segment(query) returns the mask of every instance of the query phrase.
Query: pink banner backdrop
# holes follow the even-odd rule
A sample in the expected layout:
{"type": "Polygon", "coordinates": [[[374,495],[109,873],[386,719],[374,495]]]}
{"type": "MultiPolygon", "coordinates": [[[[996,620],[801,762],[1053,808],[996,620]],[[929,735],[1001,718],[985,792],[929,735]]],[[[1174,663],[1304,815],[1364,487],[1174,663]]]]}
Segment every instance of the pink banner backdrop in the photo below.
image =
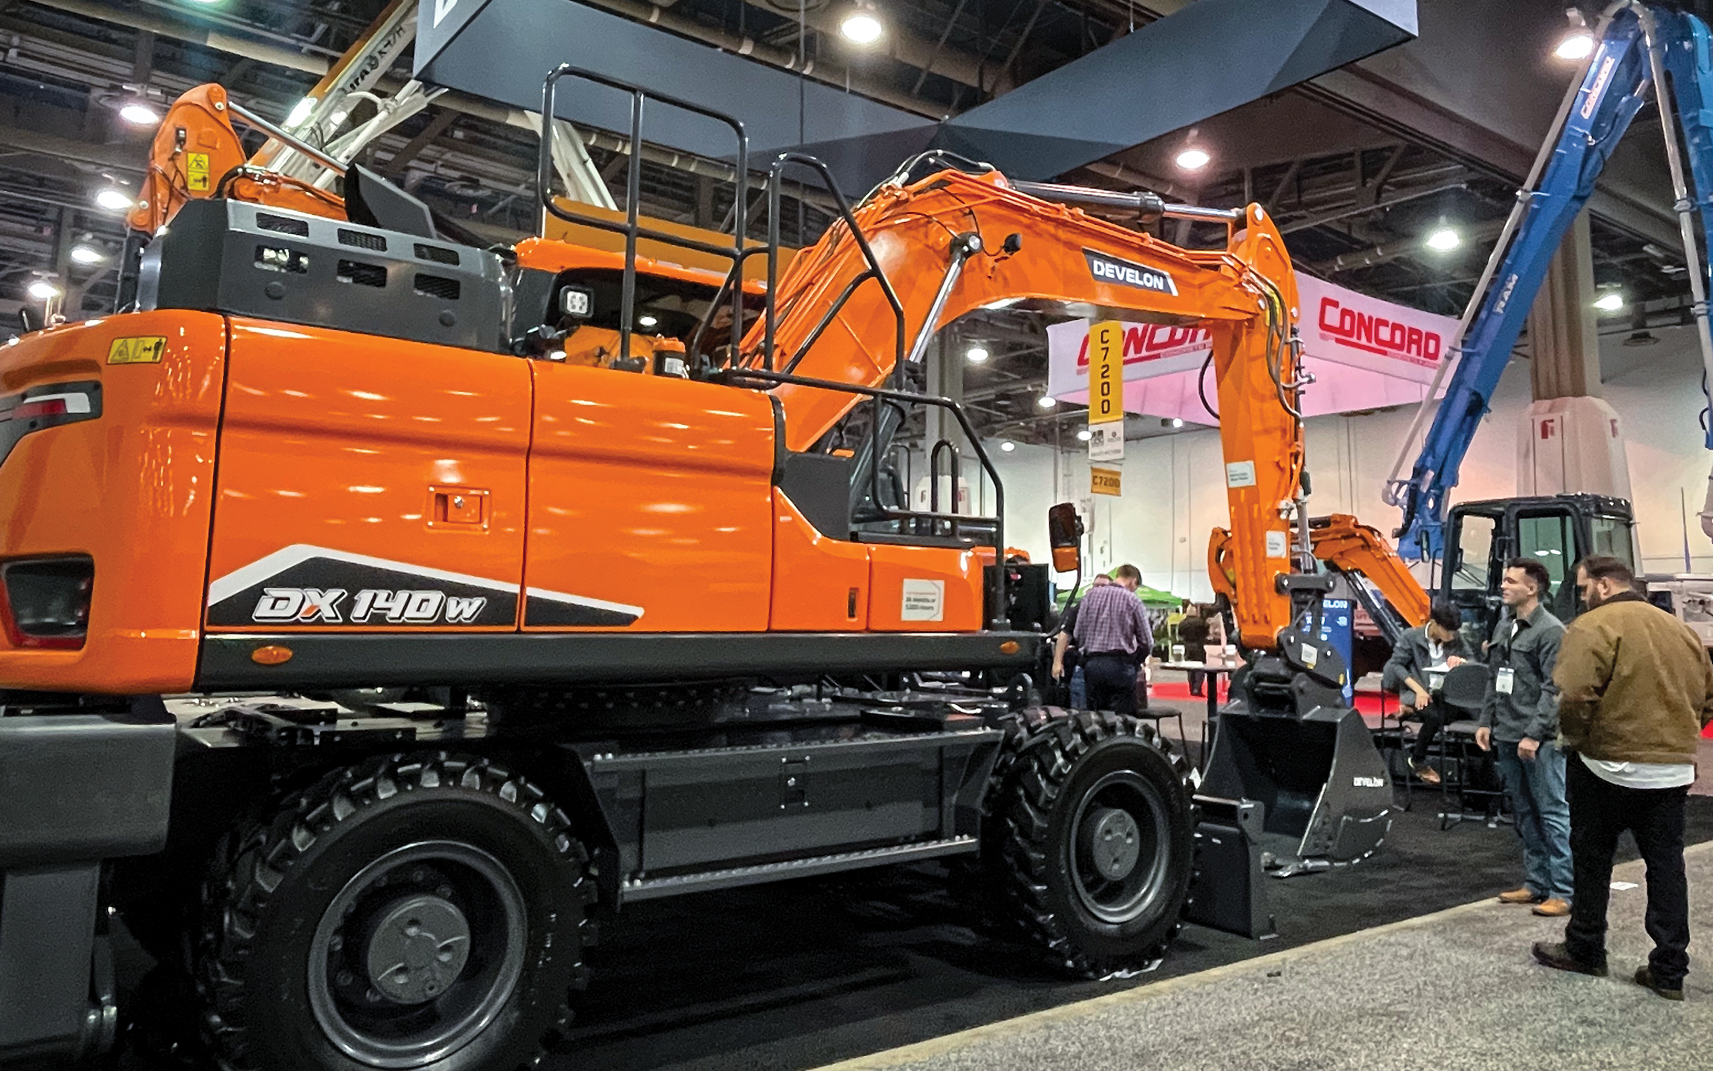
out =
{"type": "MultiPolygon", "coordinates": [[[[1304,394],[1304,415],[1324,415],[1419,403],[1449,352],[1458,321],[1370,297],[1299,273],[1299,332],[1304,343],[1304,366],[1317,380],[1304,394]]],[[[1217,423],[1198,398],[1198,378],[1211,347],[1206,329],[1126,322],[1124,350],[1124,404],[1128,412],[1208,424],[1217,423]]],[[[1073,321],[1049,326],[1049,394],[1060,401],[1087,404],[1087,322],[1073,321]]],[[[1205,385],[1209,404],[1217,409],[1216,388],[1210,368],[1205,385]]]]}

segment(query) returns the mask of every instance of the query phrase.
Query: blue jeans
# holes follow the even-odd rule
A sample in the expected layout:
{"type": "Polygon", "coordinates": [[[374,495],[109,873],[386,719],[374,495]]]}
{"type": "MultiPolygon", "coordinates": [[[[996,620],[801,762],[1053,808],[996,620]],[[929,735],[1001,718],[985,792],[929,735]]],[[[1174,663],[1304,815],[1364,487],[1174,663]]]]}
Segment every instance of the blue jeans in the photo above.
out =
{"type": "Polygon", "coordinates": [[[1566,798],[1566,757],[1553,742],[1542,742],[1534,760],[1520,758],[1516,742],[1493,739],[1496,762],[1512,804],[1516,829],[1523,843],[1525,884],[1536,895],[1567,900],[1572,899],[1573,883],[1569,810],[1566,798]]]}
{"type": "Polygon", "coordinates": [[[1071,709],[1080,710],[1087,708],[1086,683],[1083,666],[1079,663],[1072,672],[1069,685],[1069,700],[1071,709]]]}

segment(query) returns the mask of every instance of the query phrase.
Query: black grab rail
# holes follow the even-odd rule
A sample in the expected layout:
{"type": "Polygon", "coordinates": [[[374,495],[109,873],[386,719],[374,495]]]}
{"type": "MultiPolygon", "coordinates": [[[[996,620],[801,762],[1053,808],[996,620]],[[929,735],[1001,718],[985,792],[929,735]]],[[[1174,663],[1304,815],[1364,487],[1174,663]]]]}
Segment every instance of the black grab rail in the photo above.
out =
{"type": "Polygon", "coordinates": [[[826,163],[813,156],[796,152],[778,153],[767,170],[768,230],[766,243],[752,245],[747,238],[748,141],[742,122],[705,106],[566,63],[550,72],[543,83],[542,128],[537,171],[537,196],[543,210],[557,219],[625,235],[625,258],[620,317],[620,353],[628,357],[635,309],[637,244],[641,238],[730,260],[728,275],[694,334],[693,343],[699,343],[720,304],[730,296],[733,364],[703,377],[736,385],[767,384],[760,389],[789,384],[871,398],[876,415],[870,423],[871,453],[870,492],[882,519],[945,525],[955,537],[975,519],[957,511],[955,482],[951,513],[938,511],[937,462],[943,447],[951,450],[954,482],[959,468],[955,449],[947,441],[937,444],[929,468],[934,485],[929,512],[884,508],[879,488],[881,407],[885,404],[930,405],[951,411],[996,493],[992,530],[997,591],[990,627],[1007,628],[1003,524],[1004,485],[961,405],[946,398],[905,390],[906,327],[903,307],[826,163]],[[639,216],[642,133],[645,105],[650,100],[718,121],[731,129],[737,143],[732,243],[728,246],[642,226],[639,216]],[[783,172],[794,164],[815,171],[836,202],[839,216],[860,251],[867,268],[850,281],[779,372],[774,367],[783,172]],[[624,223],[569,208],[553,195],[553,164],[559,82],[567,78],[577,78],[629,94],[631,100],[626,210],[624,223]],[[797,367],[862,284],[871,280],[879,287],[895,318],[893,390],[795,375],[797,367]],[[746,260],[760,253],[768,258],[765,320],[759,367],[739,365],[744,331],[743,280],[746,260]]]}
{"type": "MultiPolygon", "coordinates": [[[[742,123],[736,118],[694,102],[658,92],[570,64],[562,64],[547,75],[542,88],[542,134],[539,145],[536,178],[538,199],[544,211],[566,222],[625,234],[625,263],[621,295],[619,354],[629,357],[635,301],[637,241],[642,238],[731,260],[736,277],[741,279],[743,263],[751,252],[762,252],[762,246],[750,246],[746,239],[747,217],[748,140],[742,123]],[[649,100],[718,121],[731,129],[736,139],[735,173],[737,181],[733,242],[730,247],[640,225],[639,214],[644,103],[649,100]],[[625,222],[620,223],[597,215],[569,210],[553,194],[553,153],[556,143],[557,94],[560,81],[570,76],[630,94],[631,99],[625,222]]],[[[743,327],[742,285],[732,289],[732,352],[740,347],[743,327]]]]}
{"type": "MultiPolygon", "coordinates": [[[[870,397],[878,405],[883,402],[930,405],[948,410],[955,418],[974,452],[983,471],[994,487],[995,502],[991,544],[996,552],[997,593],[995,605],[996,619],[989,624],[997,628],[1005,628],[1006,582],[1004,563],[1004,489],[1002,481],[961,405],[945,397],[806,377],[754,368],[732,368],[722,374],[723,381],[735,385],[746,379],[770,384],[791,384],[870,397]]],[[[922,519],[946,524],[955,532],[960,524],[968,524],[972,519],[969,515],[956,513],[954,485],[953,512],[881,509],[882,514],[889,519],[904,520],[922,519]]],[[[871,492],[878,507],[880,502],[878,462],[870,472],[871,492]]],[[[870,430],[875,456],[879,457],[879,421],[873,421],[870,430]]],[[[930,469],[930,480],[936,478],[930,469]]]]}

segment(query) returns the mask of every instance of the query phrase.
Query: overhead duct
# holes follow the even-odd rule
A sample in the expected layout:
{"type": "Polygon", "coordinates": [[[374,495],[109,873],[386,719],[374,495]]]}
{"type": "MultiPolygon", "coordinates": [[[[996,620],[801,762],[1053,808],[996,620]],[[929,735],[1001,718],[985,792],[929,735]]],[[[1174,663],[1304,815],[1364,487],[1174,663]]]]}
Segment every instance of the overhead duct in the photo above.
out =
{"type": "MultiPolygon", "coordinates": [[[[926,146],[936,126],[926,118],[585,5],[564,0],[423,0],[419,9],[416,78],[528,109],[539,109],[544,76],[564,63],[623,81],[642,81],[659,94],[690,100],[743,121],[753,160],[816,143],[906,136],[918,148],[926,146]]],[[[649,141],[716,158],[731,157],[735,151],[731,131],[712,121],[673,108],[645,109],[643,135],[649,141]]],[[[626,93],[573,79],[562,84],[559,119],[621,133],[630,131],[630,99],[626,93]]],[[[851,166],[834,169],[846,189],[863,189],[897,162],[894,154],[882,163],[850,156],[851,166]]]]}
{"type": "Polygon", "coordinates": [[[1416,0],[1200,0],[943,124],[938,145],[996,164],[1002,171],[1019,178],[1047,179],[1210,118],[1411,39],[1416,34],[1416,0]]]}
{"type": "MultiPolygon", "coordinates": [[[[1275,92],[1404,41],[1415,33],[1415,0],[1201,0],[943,124],[782,70],[569,0],[421,0],[415,75],[425,81],[526,108],[539,108],[542,78],[562,62],[734,115],[744,123],[756,162],[782,150],[807,150],[827,159],[842,186],[858,193],[887,175],[901,158],[935,144],[993,164],[1018,179],[1048,179],[1275,92]],[[646,71],[638,74],[637,57],[647,57],[646,71]]],[[[644,138],[705,156],[730,157],[729,133],[704,119],[658,107],[644,112],[644,138]]],[[[622,133],[630,129],[630,102],[626,93],[566,82],[560,119],[622,133]]]]}

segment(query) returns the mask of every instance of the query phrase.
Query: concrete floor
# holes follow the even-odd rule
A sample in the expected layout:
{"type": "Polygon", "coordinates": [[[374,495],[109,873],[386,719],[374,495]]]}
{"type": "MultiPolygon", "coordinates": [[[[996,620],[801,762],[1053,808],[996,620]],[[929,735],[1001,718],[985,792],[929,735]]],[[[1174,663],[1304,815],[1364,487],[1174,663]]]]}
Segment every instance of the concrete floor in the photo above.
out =
{"type": "MultiPolygon", "coordinates": [[[[828,1066],[821,1071],[936,1071],[1074,1068],[1080,1071],[1340,1071],[1384,1067],[1391,1071],[1596,1071],[1680,1071],[1713,1068],[1713,977],[1700,965],[1691,970],[1684,1004],[1667,1002],[1632,984],[1630,975],[1651,947],[1642,929],[1645,888],[1612,892],[1610,951],[1613,976],[1599,979],[1550,971],[1531,962],[1530,943],[1562,936],[1562,924],[1488,900],[1101,997],[828,1066]]],[[[1703,925],[1713,917],[1713,842],[1688,849],[1692,919],[1703,925]]],[[[1619,866],[1613,881],[1643,882],[1641,863],[1619,866]]]]}

